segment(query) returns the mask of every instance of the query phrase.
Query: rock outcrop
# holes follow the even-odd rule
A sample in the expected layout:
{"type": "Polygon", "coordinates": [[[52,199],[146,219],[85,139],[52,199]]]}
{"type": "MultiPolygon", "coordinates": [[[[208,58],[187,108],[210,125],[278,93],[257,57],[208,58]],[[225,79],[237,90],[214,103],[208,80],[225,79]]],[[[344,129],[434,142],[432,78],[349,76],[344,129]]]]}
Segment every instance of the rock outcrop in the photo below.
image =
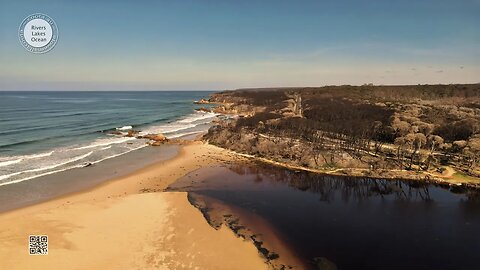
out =
{"type": "Polygon", "coordinates": [[[135,137],[139,132],[140,131],[134,130],[129,130],[125,136],[126,137],[135,137]]]}
{"type": "Polygon", "coordinates": [[[194,109],[197,111],[211,113],[212,111],[212,109],[203,107],[199,107],[201,108],[194,109]]]}
{"type": "Polygon", "coordinates": [[[159,133],[157,134],[149,134],[141,136],[138,136],[135,138],[140,139],[146,139],[151,140],[147,143],[150,145],[153,146],[158,146],[168,142],[168,140],[164,134],[159,133]]]}
{"type": "Polygon", "coordinates": [[[124,134],[120,131],[116,130],[112,131],[109,131],[108,134],[117,135],[122,135],[124,134]]]}
{"type": "Polygon", "coordinates": [[[202,98],[201,100],[195,101],[194,100],[194,104],[209,104],[210,102],[211,101],[202,98]]]}
{"type": "Polygon", "coordinates": [[[221,104],[212,111],[225,115],[236,115],[217,122],[203,138],[210,143],[242,153],[280,162],[320,170],[351,171],[377,174],[385,172],[415,171],[405,176],[420,177],[435,175],[435,169],[446,164],[472,177],[480,175],[480,90],[480,84],[464,85],[358,86],[329,86],[314,88],[289,88],[243,89],[219,92],[211,95],[209,102],[221,104]]]}

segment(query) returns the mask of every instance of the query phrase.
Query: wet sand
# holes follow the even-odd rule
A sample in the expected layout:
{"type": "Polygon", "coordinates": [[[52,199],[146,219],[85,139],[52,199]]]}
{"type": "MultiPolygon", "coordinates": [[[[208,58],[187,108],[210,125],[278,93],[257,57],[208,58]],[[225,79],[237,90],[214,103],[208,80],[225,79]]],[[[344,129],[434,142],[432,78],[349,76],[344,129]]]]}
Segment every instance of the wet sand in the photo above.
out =
{"type": "Polygon", "coordinates": [[[163,145],[158,147],[147,147],[137,150],[128,153],[87,167],[70,169],[65,171],[32,179],[17,183],[0,186],[0,212],[6,211],[30,205],[36,204],[62,196],[92,188],[108,180],[122,177],[147,166],[174,158],[178,154],[180,147],[177,145],[163,145]]]}
{"type": "Polygon", "coordinates": [[[463,189],[418,182],[413,180],[396,180],[344,177],[289,170],[271,166],[258,162],[236,162],[230,165],[221,165],[198,170],[176,181],[167,190],[181,192],[188,192],[190,201],[199,208],[214,228],[226,224],[236,233],[247,238],[253,238],[271,264],[286,269],[291,265],[296,269],[364,269],[473,269],[477,264],[480,238],[476,232],[480,229],[480,192],[476,189],[463,189]]]}
{"type": "Polygon", "coordinates": [[[238,237],[228,228],[222,227],[217,230],[210,226],[199,211],[188,202],[186,193],[180,192],[166,193],[162,191],[177,179],[196,169],[230,161],[234,158],[230,152],[197,141],[182,147],[175,158],[153,164],[129,174],[103,183],[93,188],[33,205],[13,210],[0,214],[0,269],[197,269],[267,269],[267,264],[251,241],[246,241],[238,237]],[[28,236],[31,234],[49,235],[49,254],[41,256],[28,256],[28,236]]]}
{"type": "Polygon", "coordinates": [[[286,240],[288,237],[275,228],[275,224],[271,224],[267,219],[248,210],[211,197],[205,196],[193,192],[188,195],[191,203],[200,209],[212,227],[220,228],[227,226],[238,236],[251,240],[266,259],[268,264],[274,269],[309,269],[312,267],[301,259],[294,248],[292,248],[286,240]]]}

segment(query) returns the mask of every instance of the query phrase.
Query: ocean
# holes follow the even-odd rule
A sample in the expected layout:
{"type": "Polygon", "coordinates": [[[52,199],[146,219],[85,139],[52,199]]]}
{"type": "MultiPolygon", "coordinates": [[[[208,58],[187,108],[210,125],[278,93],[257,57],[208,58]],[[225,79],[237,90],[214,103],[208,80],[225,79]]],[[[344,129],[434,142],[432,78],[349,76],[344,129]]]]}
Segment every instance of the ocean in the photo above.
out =
{"type": "Polygon", "coordinates": [[[111,134],[115,131],[125,133],[132,129],[140,131],[140,135],[152,133],[162,133],[169,138],[176,138],[201,132],[207,130],[216,114],[194,111],[199,105],[192,104],[194,100],[209,97],[210,91],[158,91],[100,92],[88,91],[76,92],[68,91],[32,92],[6,91],[0,93],[0,185],[15,183],[66,170],[100,162],[147,146],[146,140],[111,134]]]}

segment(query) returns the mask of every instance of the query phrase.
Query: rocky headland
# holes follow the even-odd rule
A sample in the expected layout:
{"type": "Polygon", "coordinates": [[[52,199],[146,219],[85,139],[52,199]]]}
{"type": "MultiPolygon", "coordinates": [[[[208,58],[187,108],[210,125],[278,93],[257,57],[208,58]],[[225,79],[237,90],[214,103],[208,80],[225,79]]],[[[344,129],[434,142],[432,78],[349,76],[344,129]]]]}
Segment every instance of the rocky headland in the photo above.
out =
{"type": "Polygon", "coordinates": [[[331,86],[315,88],[290,88],[242,89],[212,94],[209,100],[201,104],[218,104],[211,108],[202,108],[202,110],[228,115],[214,125],[202,139],[210,143],[236,152],[242,155],[297,170],[307,170],[320,173],[393,179],[398,178],[432,181],[448,185],[480,186],[480,169],[479,165],[480,153],[480,84],[465,85],[363,86],[331,86]]]}

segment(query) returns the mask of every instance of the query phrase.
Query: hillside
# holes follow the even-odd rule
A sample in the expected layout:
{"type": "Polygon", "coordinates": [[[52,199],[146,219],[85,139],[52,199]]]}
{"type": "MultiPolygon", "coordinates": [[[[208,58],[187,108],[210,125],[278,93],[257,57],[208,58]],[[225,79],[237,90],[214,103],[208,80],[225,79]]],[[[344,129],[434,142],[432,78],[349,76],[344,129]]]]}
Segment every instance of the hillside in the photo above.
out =
{"type": "Polygon", "coordinates": [[[396,177],[445,179],[449,177],[464,183],[466,178],[475,183],[476,179],[468,176],[480,176],[479,162],[480,154],[480,84],[465,85],[363,86],[330,86],[314,88],[294,88],[242,89],[217,93],[212,95],[208,102],[222,104],[213,111],[239,116],[221,122],[210,129],[205,139],[214,144],[239,152],[265,158],[279,162],[311,169],[337,172],[350,175],[363,175],[377,177],[396,177]]]}

